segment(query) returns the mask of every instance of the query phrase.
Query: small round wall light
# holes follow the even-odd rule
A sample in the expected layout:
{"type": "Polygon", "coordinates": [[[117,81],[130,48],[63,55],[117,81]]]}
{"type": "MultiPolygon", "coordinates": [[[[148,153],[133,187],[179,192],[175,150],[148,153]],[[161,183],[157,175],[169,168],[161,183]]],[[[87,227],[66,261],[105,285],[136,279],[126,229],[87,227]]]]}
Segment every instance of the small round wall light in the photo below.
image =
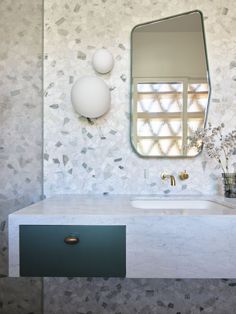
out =
{"type": "Polygon", "coordinates": [[[114,65],[114,60],[112,55],[107,49],[103,48],[97,50],[96,51],[93,56],[92,63],[93,67],[95,70],[97,72],[101,74],[105,74],[111,71],[114,65]]]}
{"type": "Polygon", "coordinates": [[[110,106],[111,99],[109,87],[107,85],[102,79],[94,76],[84,76],[77,80],[73,86],[71,93],[71,100],[74,108],[76,112],[83,116],[87,118],[97,118],[105,114],[109,110],[110,106]]]}

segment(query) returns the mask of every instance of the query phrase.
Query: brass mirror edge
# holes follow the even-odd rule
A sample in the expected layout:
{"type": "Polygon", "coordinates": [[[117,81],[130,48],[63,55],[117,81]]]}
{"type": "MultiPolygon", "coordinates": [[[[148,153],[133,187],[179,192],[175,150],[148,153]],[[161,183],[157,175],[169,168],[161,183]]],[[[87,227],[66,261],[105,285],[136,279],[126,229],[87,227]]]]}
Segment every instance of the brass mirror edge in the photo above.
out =
{"type": "Polygon", "coordinates": [[[196,155],[190,156],[153,156],[143,155],[138,152],[133,142],[132,133],[132,94],[133,86],[132,81],[133,83],[132,76],[132,48],[133,50],[132,39],[133,33],[138,27],[154,23],[159,22],[178,17],[191,14],[196,13],[200,14],[203,38],[204,48],[206,60],[207,75],[208,85],[209,85],[208,96],[207,107],[205,111],[204,128],[206,127],[208,116],[211,97],[211,83],[208,57],[206,39],[206,35],[204,23],[204,16],[201,10],[196,9],[196,10],[189,11],[182,13],[163,18],[142,23],[136,25],[132,28],[130,36],[130,95],[129,99],[130,109],[130,126],[129,130],[130,136],[129,135],[131,147],[135,154],[144,159],[192,159],[198,157],[202,154],[203,150],[203,144],[201,150],[196,155]]]}

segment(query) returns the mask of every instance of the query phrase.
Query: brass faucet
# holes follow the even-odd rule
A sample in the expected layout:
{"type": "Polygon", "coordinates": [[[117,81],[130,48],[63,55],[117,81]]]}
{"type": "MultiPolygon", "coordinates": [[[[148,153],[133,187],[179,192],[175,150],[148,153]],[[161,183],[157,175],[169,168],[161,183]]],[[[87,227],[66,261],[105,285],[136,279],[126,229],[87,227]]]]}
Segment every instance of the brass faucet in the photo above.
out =
{"type": "Polygon", "coordinates": [[[164,171],[161,175],[161,179],[164,181],[168,179],[170,179],[170,182],[171,186],[176,186],[176,181],[174,175],[171,175],[165,172],[164,171]]]}

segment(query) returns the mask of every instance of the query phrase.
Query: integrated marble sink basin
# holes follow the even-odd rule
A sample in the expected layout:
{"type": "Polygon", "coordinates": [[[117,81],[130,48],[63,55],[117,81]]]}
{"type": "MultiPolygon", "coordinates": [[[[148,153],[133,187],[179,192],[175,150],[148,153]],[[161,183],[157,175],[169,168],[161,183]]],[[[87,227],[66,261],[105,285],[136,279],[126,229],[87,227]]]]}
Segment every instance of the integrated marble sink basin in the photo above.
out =
{"type": "Polygon", "coordinates": [[[182,199],[169,199],[147,198],[143,198],[141,199],[135,199],[131,201],[131,205],[135,208],[144,209],[168,210],[209,210],[223,210],[228,209],[231,207],[224,204],[219,203],[215,201],[209,200],[204,200],[182,199]]]}

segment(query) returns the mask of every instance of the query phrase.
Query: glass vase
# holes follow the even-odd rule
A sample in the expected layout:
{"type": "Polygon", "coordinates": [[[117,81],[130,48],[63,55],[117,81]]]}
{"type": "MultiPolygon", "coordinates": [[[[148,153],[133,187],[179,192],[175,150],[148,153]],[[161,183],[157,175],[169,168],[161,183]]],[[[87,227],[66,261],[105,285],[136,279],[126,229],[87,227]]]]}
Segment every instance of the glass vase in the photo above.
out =
{"type": "Polygon", "coordinates": [[[236,173],[222,173],[222,175],[224,183],[224,196],[227,198],[236,198],[236,173]]]}

